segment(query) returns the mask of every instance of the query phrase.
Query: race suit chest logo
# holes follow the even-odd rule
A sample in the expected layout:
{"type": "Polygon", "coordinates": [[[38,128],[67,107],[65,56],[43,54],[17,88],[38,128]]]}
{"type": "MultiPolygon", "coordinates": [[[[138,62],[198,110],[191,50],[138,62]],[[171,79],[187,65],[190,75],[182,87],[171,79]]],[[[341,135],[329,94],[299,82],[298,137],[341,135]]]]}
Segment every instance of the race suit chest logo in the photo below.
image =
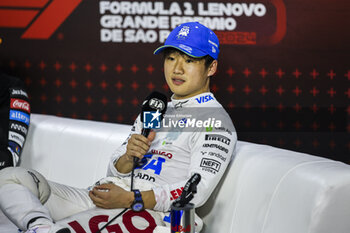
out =
{"type": "Polygon", "coordinates": [[[167,161],[163,158],[161,157],[153,158],[152,160],[153,154],[146,154],[142,160],[142,162],[144,165],[134,168],[136,169],[149,170],[153,170],[155,175],[160,175],[162,170],[163,164],[167,161]],[[149,162],[146,161],[148,161],[149,159],[149,162]],[[144,162],[145,160],[145,163],[143,163],[144,162]]]}
{"type": "Polygon", "coordinates": [[[147,174],[141,173],[137,173],[139,174],[134,175],[134,177],[140,179],[152,182],[153,182],[157,181],[154,179],[156,178],[152,176],[147,174]]]}
{"type": "MultiPolygon", "coordinates": [[[[141,164],[143,164],[144,165],[135,168],[135,169],[148,170],[153,170],[155,175],[160,175],[163,167],[163,165],[166,161],[166,159],[162,157],[152,158],[154,154],[165,156],[170,159],[174,156],[172,154],[167,152],[161,151],[152,148],[151,153],[153,154],[146,154],[142,160],[141,164]]],[[[155,177],[150,176],[152,175],[142,173],[138,173],[135,177],[141,179],[150,181],[155,182],[155,177]]]]}
{"type": "Polygon", "coordinates": [[[208,102],[212,100],[214,100],[214,98],[210,95],[205,95],[207,96],[202,96],[198,98],[195,98],[196,100],[199,104],[208,102]]]}
{"type": "Polygon", "coordinates": [[[222,146],[217,144],[212,144],[207,143],[203,144],[203,147],[208,148],[215,148],[225,152],[226,153],[228,153],[228,149],[222,146]]]}
{"type": "Polygon", "coordinates": [[[182,108],[184,104],[185,104],[190,100],[186,100],[186,101],[177,102],[174,106],[175,109],[182,108]]]}
{"type": "Polygon", "coordinates": [[[170,159],[174,156],[172,154],[167,152],[161,151],[154,149],[152,149],[151,152],[152,154],[156,154],[168,157],[170,159]]]}
{"type": "Polygon", "coordinates": [[[231,140],[228,138],[222,135],[216,134],[209,134],[205,135],[205,140],[214,141],[218,141],[223,143],[227,145],[230,145],[231,140]]]}

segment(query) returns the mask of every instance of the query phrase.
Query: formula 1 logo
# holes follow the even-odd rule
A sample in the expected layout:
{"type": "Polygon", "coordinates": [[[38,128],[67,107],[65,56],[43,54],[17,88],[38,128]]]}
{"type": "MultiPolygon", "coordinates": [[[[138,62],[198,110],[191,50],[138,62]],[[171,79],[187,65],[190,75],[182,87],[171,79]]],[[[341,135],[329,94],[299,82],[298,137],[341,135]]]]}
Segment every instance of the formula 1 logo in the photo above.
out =
{"type": "Polygon", "coordinates": [[[27,28],[20,38],[24,39],[49,39],[51,36],[83,0],[0,0],[0,27],[13,28],[27,28]]]}

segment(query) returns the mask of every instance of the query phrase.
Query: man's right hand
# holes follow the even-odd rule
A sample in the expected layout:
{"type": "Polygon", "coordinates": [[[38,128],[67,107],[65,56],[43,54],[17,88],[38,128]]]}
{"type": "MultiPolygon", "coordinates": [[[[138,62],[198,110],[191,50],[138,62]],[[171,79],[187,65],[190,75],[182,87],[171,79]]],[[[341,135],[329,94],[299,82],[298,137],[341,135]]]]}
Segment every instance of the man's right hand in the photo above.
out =
{"type": "Polygon", "coordinates": [[[133,134],[128,141],[127,148],[127,150],[125,154],[128,158],[128,160],[133,160],[133,157],[138,157],[136,158],[142,159],[149,149],[151,144],[155,137],[155,132],[153,131],[151,131],[148,136],[147,138],[144,136],[140,134],[133,134]]]}
{"type": "Polygon", "coordinates": [[[127,150],[125,154],[119,158],[119,159],[115,165],[116,169],[120,172],[123,173],[127,173],[131,171],[133,167],[133,157],[138,157],[136,158],[142,159],[144,155],[148,152],[150,146],[156,135],[154,131],[151,131],[147,138],[144,136],[140,134],[134,134],[129,138],[127,146],[127,150]]]}

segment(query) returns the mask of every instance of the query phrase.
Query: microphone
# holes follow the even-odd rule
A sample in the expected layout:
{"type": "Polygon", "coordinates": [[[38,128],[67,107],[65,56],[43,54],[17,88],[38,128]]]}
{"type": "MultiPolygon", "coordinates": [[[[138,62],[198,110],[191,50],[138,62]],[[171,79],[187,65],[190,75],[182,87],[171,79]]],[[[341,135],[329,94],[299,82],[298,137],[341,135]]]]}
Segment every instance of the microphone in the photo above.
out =
{"type": "MultiPolygon", "coordinates": [[[[160,115],[159,116],[160,121],[162,120],[167,108],[167,97],[163,94],[159,92],[155,91],[148,96],[146,98],[142,105],[141,118],[141,122],[144,122],[144,113],[147,112],[154,111],[158,111],[160,115]]],[[[148,136],[151,130],[150,128],[143,128],[141,134],[146,137],[148,136]]]]}
{"type": "Polygon", "coordinates": [[[181,195],[173,204],[177,207],[183,207],[191,201],[196,193],[197,193],[197,186],[201,179],[201,175],[198,173],[196,173],[192,175],[192,176],[187,182],[185,185],[181,195]]]}
{"type": "MultiPolygon", "coordinates": [[[[159,92],[155,91],[153,92],[147,96],[142,105],[141,118],[141,122],[144,123],[144,118],[145,112],[157,111],[159,114],[159,119],[161,122],[167,109],[167,97],[163,94],[159,92]]],[[[142,128],[141,134],[146,137],[148,136],[151,131],[151,128],[142,128]]],[[[135,157],[134,158],[134,162],[136,165],[139,161],[139,158],[135,157]]]]}

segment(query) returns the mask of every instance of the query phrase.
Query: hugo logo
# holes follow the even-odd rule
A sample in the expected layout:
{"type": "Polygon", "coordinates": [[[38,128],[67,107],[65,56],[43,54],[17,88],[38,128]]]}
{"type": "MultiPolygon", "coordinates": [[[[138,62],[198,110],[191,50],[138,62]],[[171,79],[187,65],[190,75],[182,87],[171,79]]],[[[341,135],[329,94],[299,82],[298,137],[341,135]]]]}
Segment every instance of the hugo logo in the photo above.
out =
{"type": "Polygon", "coordinates": [[[153,149],[150,151],[154,154],[162,155],[168,157],[170,159],[174,156],[170,153],[166,152],[153,149]]]}
{"type": "MultiPolygon", "coordinates": [[[[123,231],[121,226],[125,226],[123,228],[127,230],[127,232],[134,233],[138,232],[147,233],[152,233],[157,225],[154,219],[148,211],[136,212],[130,210],[126,212],[126,213],[122,215],[122,219],[119,223],[107,226],[106,229],[109,233],[122,233],[126,231],[123,231]],[[133,217],[137,217],[136,216],[140,218],[144,221],[148,222],[148,227],[140,229],[133,224],[137,223],[133,220],[132,222],[133,217]]],[[[91,217],[88,221],[88,228],[91,230],[86,232],[84,227],[86,223],[84,222],[78,222],[78,220],[73,221],[68,223],[73,229],[75,233],[81,233],[96,232],[99,230],[99,226],[104,225],[100,223],[105,223],[109,221],[109,215],[96,215],[98,216],[91,217]]]]}

